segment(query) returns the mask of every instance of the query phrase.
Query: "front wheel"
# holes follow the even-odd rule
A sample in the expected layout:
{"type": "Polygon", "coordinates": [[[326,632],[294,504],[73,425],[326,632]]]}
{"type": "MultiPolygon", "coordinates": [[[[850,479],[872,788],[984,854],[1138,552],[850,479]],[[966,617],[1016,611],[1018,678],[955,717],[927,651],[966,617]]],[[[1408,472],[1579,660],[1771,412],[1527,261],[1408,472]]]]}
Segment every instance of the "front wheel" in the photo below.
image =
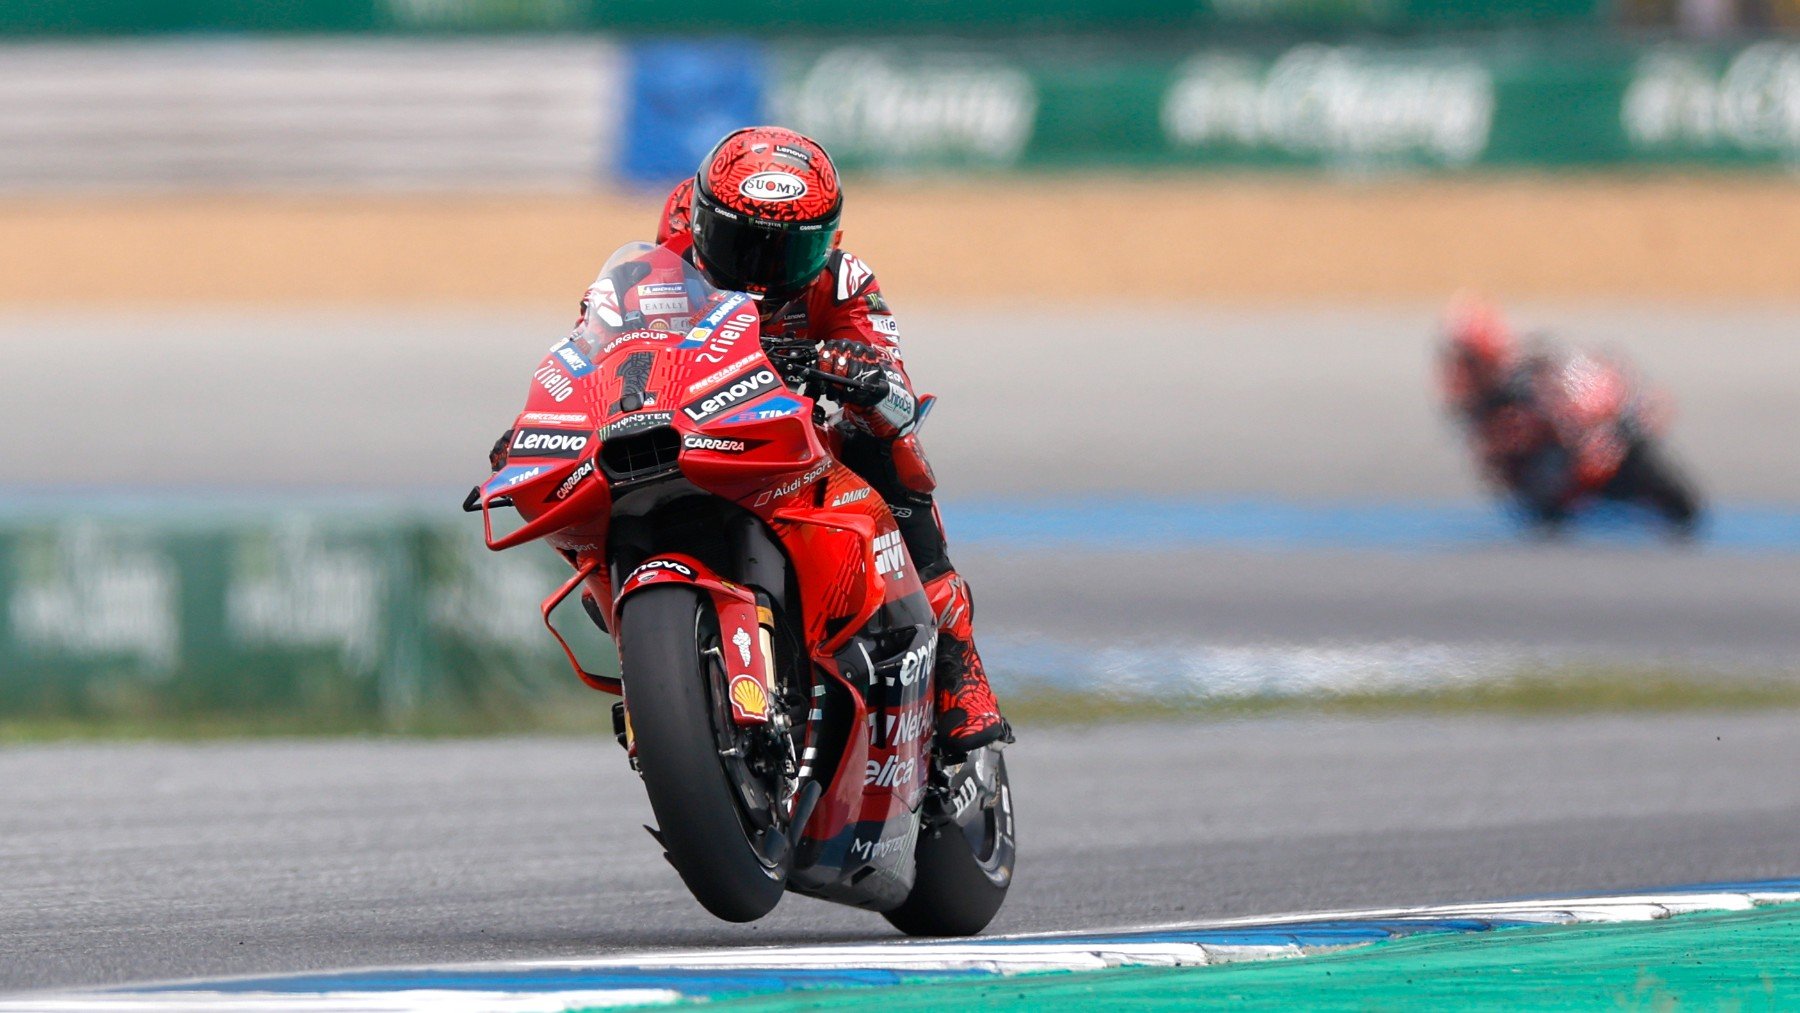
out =
{"type": "Polygon", "coordinates": [[[1000,750],[990,747],[974,753],[949,788],[944,815],[929,819],[922,829],[916,851],[917,872],[913,889],[901,906],[883,914],[898,929],[912,936],[966,936],[981,932],[998,912],[1010,887],[1016,852],[1011,794],[1004,760],[1000,750]]]}
{"type": "Polygon", "coordinates": [[[620,651],[623,688],[643,778],[669,860],[697,900],[715,916],[737,923],[758,919],[774,908],[784,892],[786,857],[773,861],[764,856],[783,853],[764,838],[784,832],[765,809],[753,815],[744,800],[762,795],[765,789],[742,763],[743,745],[729,718],[721,667],[715,663],[719,624],[709,599],[701,592],[677,585],[642,590],[625,601],[620,622],[620,651]]]}

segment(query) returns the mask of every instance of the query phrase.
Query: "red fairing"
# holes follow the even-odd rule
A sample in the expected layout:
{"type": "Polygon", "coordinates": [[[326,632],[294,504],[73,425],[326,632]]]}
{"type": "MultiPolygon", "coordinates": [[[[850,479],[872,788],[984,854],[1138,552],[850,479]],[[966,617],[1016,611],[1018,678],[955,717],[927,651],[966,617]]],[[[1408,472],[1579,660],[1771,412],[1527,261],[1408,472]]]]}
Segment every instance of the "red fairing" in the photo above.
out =
{"type": "Polygon", "coordinates": [[[1574,454],[1576,485],[1585,491],[1596,491],[1615,475],[1628,449],[1616,425],[1626,410],[1629,391],[1625,375],[1615,364],[1583,353],[1566,357],[1554,367],[1545,370],[1540,382],[1545,409],[1557,429],[1558,437],[1574,454]]]}

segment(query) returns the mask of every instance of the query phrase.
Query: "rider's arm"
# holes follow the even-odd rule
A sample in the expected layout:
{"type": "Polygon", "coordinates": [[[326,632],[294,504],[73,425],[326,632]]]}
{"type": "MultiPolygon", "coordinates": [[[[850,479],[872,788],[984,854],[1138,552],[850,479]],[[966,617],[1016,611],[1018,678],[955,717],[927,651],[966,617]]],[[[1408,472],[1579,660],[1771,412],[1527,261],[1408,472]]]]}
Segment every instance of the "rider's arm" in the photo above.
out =
{"type": "Polygon", "coordinates": [[[887,388],[882,397],[866,405],[846,404],[846,414],[855,424],[881,438],[892,439],[905,435],[916,424],[918,401],[900,354],[898,326],[871,270],[852,254],[834,253],[827,270],[828,287],[822,283],[815,291],[810,315],[820,324],[813,332],[825,342],[821,350],[821,369],[845,371],[845,375],[874,370],[886,381],[887,388]]]}

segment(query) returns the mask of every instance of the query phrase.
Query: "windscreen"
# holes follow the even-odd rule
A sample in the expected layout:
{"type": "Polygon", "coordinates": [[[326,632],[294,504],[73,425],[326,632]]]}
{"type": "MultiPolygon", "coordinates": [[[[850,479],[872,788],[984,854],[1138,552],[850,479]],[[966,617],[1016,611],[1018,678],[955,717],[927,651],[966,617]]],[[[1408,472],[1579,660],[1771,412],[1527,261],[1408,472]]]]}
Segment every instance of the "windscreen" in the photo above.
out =
{"type": "Polygon", "coordinates": [[[640,241],[623,245],[610,256],[583,299],[581,320],[572,338],[592,360],[606,354],[607,346],[626,334],[647,331],[685,335],[696,321],[725,298],[690,263],[669,249],[640,241]]]}

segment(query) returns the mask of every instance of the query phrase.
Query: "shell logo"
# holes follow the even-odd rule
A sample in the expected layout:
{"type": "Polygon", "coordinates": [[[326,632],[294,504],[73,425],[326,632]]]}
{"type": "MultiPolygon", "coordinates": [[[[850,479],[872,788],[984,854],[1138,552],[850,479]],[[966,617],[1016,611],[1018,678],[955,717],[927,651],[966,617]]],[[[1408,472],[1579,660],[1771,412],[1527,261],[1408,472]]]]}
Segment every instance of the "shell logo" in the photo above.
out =
{"type": "Polygon", "coordinates": [[[739,675],[732,678],[729,689],[729,697],[734,707],[744,716],[759,719],[766,719],[768,710],[768,702],[767,693],[760,680],[750,675],[739,675]]]}

